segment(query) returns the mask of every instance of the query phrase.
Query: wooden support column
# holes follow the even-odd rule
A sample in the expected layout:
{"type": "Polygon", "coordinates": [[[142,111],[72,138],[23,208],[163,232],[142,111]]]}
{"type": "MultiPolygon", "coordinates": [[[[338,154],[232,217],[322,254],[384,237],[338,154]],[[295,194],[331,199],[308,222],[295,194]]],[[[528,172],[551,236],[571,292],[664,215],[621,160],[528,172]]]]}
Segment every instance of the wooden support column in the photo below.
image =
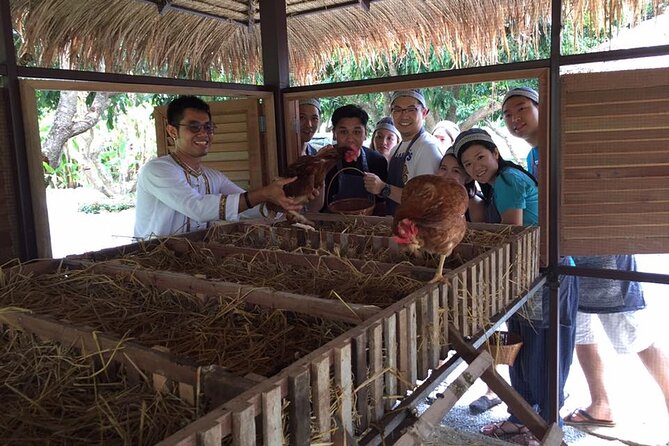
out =
{"type": "Polygon", "coordinates": [[[277,146],[277,157],[280,173],[286,166],[286,148],[283,103],[281,94],[283,90],[289,86],[289,60],[287,30],[286,2],[273,0],[259,0],[263,64],[263,74],[265,86],[271,87],[275,97],[275,111],[277,146]]]}
{"type": "Polygon", "coordinates": [[[14,167],[14,187],[16,198],[17,214],[19,237],[19,245],[15,251],[22,260],[37,258],[37,247],[31,197],[24,131],[16,61],[16,52],[14,47],[10,3],[9,1],[0,1],[0,72],[3,76],[2,81],[2,89],[6,99],[6,112],[8,119],[10,148],[14,167]]]}

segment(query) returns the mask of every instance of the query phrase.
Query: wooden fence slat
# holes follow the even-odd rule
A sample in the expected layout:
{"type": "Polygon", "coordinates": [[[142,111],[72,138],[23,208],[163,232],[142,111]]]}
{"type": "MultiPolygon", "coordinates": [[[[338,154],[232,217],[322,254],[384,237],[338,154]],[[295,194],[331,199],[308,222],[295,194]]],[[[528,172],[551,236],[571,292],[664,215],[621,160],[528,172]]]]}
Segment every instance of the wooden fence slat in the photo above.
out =
{"type": "Polygon", "coordinates": [[[290,402],[289,409],[289,421],[291,436],[291,446],[304,446],[310,444],[310,436],[311,432],[310,423],[311,410],[310,405],[311,398],[310,387],[310,375],[309,370],[305,368],[290,374],[288,378],[288,398],[290,402]]]}
{"type": "Polygon", "coordinates": [[[331,421],[330,408],[330,403],[331,399],[330,392],[330,359],[328,355],[312,362],[311,369],[313,378],[312,383],[313,407],[314,414],[316,421],[316,427],[318,434],[318,438],[324,442],[329,442],[331,437],[330,430],[331,421]]]}
{"type": "Polygon", "coordinates": [[[429,292],[418,297],[416,301],[417,305],[417,309],[416,313],[417,317],[417,327],[419,336],[417,343],[417,372],[418,379],[424,380],[427,376],[428,370],[429,370],[428,359],[430,339],[429,332],[430,327],[428,317],[428,302],[429,292]]]}
{"type": "Polygon", "coordinates": [[[409,357],[408,355],[409,366],[408,370],[409,374],[409,381],[412,388],[414,387],[418,378],[418,370],[417,333],[416,301],[414,301],[407,307],[407,319],[408,351],[409,357]]]}
{"type": "Polygon", "coordinates": [[[383,368],[383,328],[381,324],[375,324],[369,331],[369,346],[370,368],[370,373],[374,380],[371,387],[371,400],[372,406],[371,421],[374,422],[380,420],[384,413],[383,398],[384,379],[383,368]]]}
{"type": "Polygon", "coordinates": [[[283,435],[282,412],[282,392],[279,384],[269,390],[262,392],[263,445],[268,446],[282,446],[284,438],[283,435]]]}
{"type": "Polygon", "coordinates": [[[247,446],[255,445],[256,443],[255,408],[253,404],[249,404],[245,405],[241,405],[232,410],[232,440],[233,446],[247,446]]]}
{"type": "Polygon", "coordinates": [[[339,397],[339,403],[335,415],[338,424],[338,428],[334,436],[334,444],[345,444],[348,433],[353,434],[353,421],[352,417],[353,405],[353,393],[351,359],[351,345],[347,344],[340,347],[334,347],[335,383],[339,397]]]}
{"type": "Polygon", "coordinates": [[[440,293],[439,287],[434,287],[427,297],[427,328],[428,332],[427,339],[427,367],[434,370],[438,366],[440,351],[440,336],[439,315],[440,293]]]}
{"type": "Polygon", "coordinates": [[[407,308],[403,308],[397,312],[397,337],[399,356],[399,362],[398,364],[400,380],[399,387],[400,391],[400,395],[404,396],[408,390],[409,374],[409,342],[407,308]]]}
{"type": "Polygon", "coordinates": [[[369,386],[360,387],[367,379],[368,372],[367,351],[367,332],[363,332],[353,338],[353,346],[354,370],[355,386],[358,390],[356,394],[356,405],[358,416],[358,432],[363,432],[369,427],[369,386]]]}
{"type": "Polygon", "coordinates": [[[390,410],[393,406],[397,398],[398,393],[397,380],[395,373],[398,369],[398,357],[397,334],[397,324],[396,315],[394,314],[383,319],[383,330],[384,346],[386,354],[385,359],[385,367],[391,370],[385,374],[386,390],[387,399],[385,404],[386,410],[390,410]]]}

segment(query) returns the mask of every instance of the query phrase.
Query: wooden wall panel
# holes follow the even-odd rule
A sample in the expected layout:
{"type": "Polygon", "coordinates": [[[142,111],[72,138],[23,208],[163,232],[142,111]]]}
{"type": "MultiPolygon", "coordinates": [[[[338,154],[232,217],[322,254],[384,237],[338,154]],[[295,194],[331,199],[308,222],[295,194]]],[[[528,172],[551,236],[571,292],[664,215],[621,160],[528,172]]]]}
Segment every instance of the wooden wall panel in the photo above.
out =
{"type": "MultiPolygon", "coordinates": [[[[245,189],[254,189],[263,185],[263,175],[268,176],[267,170],[272,170],[262,162],[260,129],[259,124],[258,100],[254,98],[210,103],[212,118],[217,127],[214,134],[209,154],[204,158],[204,165],[221,171],[239,186],[245,189]]],[[[166,154],[173,148],[173,143],[166,135],[166,106],[155,107],[156,128],[159,157],[166,154]]]]}
{"type": "Polygon", "coordinates": [[[562,178],[560,204],[560,246],[562,255],[597,255],[651,253],[669,253],[669,69],[659,69],[596,73],[585,73],[566,75],[561,78],[561,152],[562,178]]]}
{"type": "Polygon", "coordinates": [[[14,164],[10,148],[10,133],[8,119],[6,112],[6,98],[4,94],[0,94],[0,146],[3,150],[0,150],[0,200],[2,204],[0,206],[0,264],[1,264],[11,259],[19,257],[19,232],[15,186],[15,175],[14,164]]]}

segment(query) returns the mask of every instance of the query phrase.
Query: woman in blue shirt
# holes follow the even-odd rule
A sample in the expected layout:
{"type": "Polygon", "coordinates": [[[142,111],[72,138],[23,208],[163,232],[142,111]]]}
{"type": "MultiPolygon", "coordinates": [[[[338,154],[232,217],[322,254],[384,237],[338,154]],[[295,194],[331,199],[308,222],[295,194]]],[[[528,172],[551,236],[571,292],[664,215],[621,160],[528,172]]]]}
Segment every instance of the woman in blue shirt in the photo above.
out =
{"type": "Polygon", "coordinates": [[[536,179],[519,165],[503,159],[491,137],[485,130],[474,128],[460,134],[454,145],[458,160],[463,166],[469,176],[480,184],[489,212],[488,223],[500,223],[516,225],[538,225],[539,221],[538,204],[538,187],[536,179]]]}
{"type": "MultiPolygon", "coordinates": [[[[468,174],[480,184],[486,204],[488,222],[518,225],[538,225],[538,185],[536,179],[519,165],[503,159],[489,134],[481,129],[471,129],[460,134],[454,144],[456,155],[468,174]]],[[[530,297],[527,304],[507,322],[508,330],[520,334],[524,344],[509,372],[512,387],[548,422],[548,406],[550,399],[547,370],[550,335],[548,325],[549,294],[548,287],[530,297]]],[[[561,320],[560,333],[560,355],[558,359],[560,372],[559,401],[560,408],[564,401],[563,388],[572,362],[575,328],[572,322],[575,318],[578,294],[577,281],[573,278],[563,278],[559,295],[561,320]]],[[[487,435],[502,437],[516,435],[524,438],[522,444],[532,444],[536,441],[513,413],[508,420],[484,426],[480,431],[487,435]]],[[[564,258],[564,262],[568,262],[570,258],[564,258]]]]}

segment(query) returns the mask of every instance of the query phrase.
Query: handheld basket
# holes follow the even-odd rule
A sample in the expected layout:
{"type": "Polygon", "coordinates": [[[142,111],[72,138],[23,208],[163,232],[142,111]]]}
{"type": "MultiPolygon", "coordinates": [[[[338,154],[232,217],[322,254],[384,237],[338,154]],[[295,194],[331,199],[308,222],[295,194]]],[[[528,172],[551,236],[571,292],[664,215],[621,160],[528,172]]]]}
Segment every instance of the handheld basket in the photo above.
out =
{"type": "MultiPolygon", "coordinates": [[[[331,213],[347,215],[362,215],[369,216],[373,215],[375,204],[374,198],[372,196],[371,200],[366,198],[348,198],[336,200],[328,204],[327,207],[331,213]]],[[[333,175],[325,192],[327,197],[333,181],[336,177],[338,175],[345,170],[354,170],[365,174],[355,167],[344,167],[333,175]]]]}
{"type": "Polygon", "coordinates": [[[513,365],[518,353],[523,345],[521,337],[516,333],[502,331],[498,331],[493,334],[482,347],[488,351],[489,351],[494,360],[494,365],[513,365]]]}

